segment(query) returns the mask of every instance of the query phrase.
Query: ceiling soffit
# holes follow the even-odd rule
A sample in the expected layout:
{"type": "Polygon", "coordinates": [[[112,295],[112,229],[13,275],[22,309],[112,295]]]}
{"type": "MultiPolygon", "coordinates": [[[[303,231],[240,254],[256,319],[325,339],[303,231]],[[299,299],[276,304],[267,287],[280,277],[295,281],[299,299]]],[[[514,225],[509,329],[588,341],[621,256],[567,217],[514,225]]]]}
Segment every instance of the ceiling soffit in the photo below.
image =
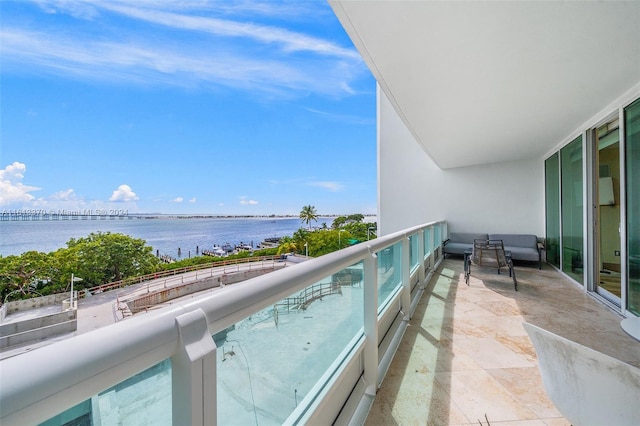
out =
{"type": "Polygon", "coordinates": [[[585,122],[640,81],[640,2],[457,2],[405,1],[330,1],[332,7],[384,91],[411,132],[427,153],[442,169],[541,157],[585,122]]]}

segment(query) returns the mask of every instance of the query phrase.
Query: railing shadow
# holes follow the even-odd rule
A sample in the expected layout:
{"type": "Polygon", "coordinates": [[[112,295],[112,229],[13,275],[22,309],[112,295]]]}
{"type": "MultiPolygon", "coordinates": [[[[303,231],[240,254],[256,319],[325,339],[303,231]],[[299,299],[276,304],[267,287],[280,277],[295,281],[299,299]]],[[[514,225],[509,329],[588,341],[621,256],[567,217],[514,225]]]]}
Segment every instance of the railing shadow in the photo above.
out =
{"type": "Polygon", "coordinates": [[[414,424],[416,417],[423,424],[431,425],[448,424],[450,416],[449,406],[441,403],[443,396],[448,394],[449,388],[436,380],[436,373],[450,371],[453,359],[452,341],[448,333],[453,330],[453,307],[458,285],[464,285],[464,276],[440,264],[426,286],[423,294],[417,305],[391,366],[378,392],[376,399],[365,424],[370,425],[389,425],[414,424]]]}

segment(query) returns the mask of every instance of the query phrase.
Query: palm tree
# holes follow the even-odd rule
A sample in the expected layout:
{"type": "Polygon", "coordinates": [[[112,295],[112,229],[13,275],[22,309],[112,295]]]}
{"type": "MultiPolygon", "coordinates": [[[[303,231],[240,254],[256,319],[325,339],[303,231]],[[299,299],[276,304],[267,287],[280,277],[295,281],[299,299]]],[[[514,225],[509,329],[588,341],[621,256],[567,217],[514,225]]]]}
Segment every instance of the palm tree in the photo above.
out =
{"type": "Polygon", "coordinates": [[[308,205],[303,207],[301,211],[299,216],[302,221],[306,223],[309,227],[311,230],[310,223],[312,220],[317,221],[317,216],[318,218],[317,212],[315,207],[310,205],[308,205]]]}

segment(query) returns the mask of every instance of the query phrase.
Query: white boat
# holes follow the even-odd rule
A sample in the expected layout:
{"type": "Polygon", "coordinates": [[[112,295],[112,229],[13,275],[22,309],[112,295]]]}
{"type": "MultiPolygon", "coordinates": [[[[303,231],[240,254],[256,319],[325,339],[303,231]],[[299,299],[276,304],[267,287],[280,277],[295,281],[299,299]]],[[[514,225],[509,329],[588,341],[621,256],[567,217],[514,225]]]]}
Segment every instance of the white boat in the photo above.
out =
{"type": "Polygon", "coordinates": [[[227,253],[222,247],[218,246],[214,246],[211,251],[215,256],[221,256],[219,257],[226,256],[227,254],[227,253]]]}

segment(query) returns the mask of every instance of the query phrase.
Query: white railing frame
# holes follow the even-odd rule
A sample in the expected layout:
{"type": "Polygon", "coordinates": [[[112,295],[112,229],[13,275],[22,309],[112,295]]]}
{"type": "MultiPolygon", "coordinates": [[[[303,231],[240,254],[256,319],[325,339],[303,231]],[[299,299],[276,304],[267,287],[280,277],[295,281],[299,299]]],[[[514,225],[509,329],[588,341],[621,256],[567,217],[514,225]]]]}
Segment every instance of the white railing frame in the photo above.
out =
{"type": "MultiPolygon", "coordinates": [[[[380,340],[377,283],[377,253],[397,243],[402,242],[402,288],[398,296],[403,325],[392,337],[396,345],[402,337],[407,322],[435,267],[433,252],[440,249],[441,241],[433,241],[429,274],[425,272],[423,231],[431,227],[431,235],[435,237],[434,226],[442,223],[441,236],[446,237],[446,222],[436,221],[413,227],[369,241],[221,289],[203,296],[176,303],[166,308],[76,336],[0,361],[0,423],[4,425],[41,423],[152,366],[170,357],[174,366],[173,395],[173,417],[194,424],[216,424],[215,345],[211,336],[314,283],[359,262],[364,262],[364,348],[361,368],[365,389],[361,396],[370,402],[351,404],[357,406],[349,416],[364,417],[382,379],[378,351],[380,340]],[[409,236],[417,233],[419,237],[419,252],[423,259],[418,270],[411,274],[408,245],[409,236]],[[412,302],[409,294],[411,290],[410,280],[416,277],[421,281],[417,294],[412,302]]],[[[385,351],[395,353],[396,346],[385,351]]],[[[307,418],[322,415],[311,413],[307,418]]],[[[361,352],[353,350],[355,357],[361,352]]],[[[386,352],[383,358],[390,358],[386,352]]]]}

